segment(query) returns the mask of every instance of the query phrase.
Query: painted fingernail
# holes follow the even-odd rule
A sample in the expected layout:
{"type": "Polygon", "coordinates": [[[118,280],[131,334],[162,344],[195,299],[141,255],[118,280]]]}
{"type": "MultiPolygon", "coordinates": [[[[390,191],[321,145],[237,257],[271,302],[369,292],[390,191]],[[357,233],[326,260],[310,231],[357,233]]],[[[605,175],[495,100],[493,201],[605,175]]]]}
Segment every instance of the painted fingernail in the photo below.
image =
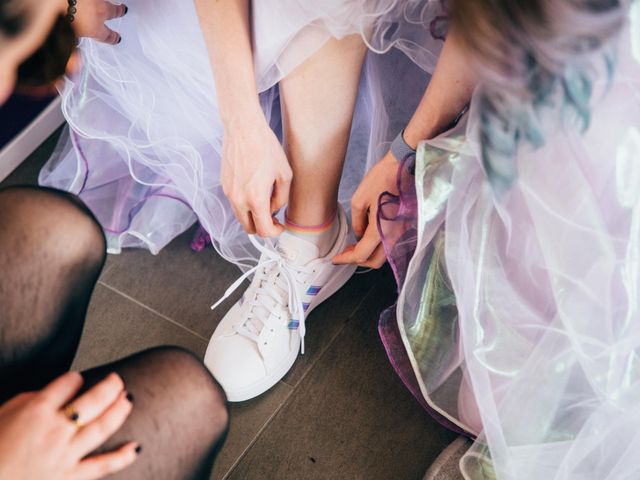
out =
{"type": "Polygon", "coordinates": [[[120,44],[122,40],[122,38],[123,37],[119,36],[117,41],[116,44],[120,44]]]}
{"type": "Polygon", "coordinates": [[[124,11],[123,16],[127,14],[129,9],[128,10],[128,6],[126,5],[124,5],[124,11]]]}
{"type": "Polygon", "coordinates": [[[127,392],[126,397],[127,400],[131,403],[133,403],[135,398],[130,392],[127,392]]]}
{"type": "Polygon", "coordinates": [[[136,446],[135,451],[137,455],[140,455],[142,451],[142,445],[138,444],[140,445],[136,446]]]}

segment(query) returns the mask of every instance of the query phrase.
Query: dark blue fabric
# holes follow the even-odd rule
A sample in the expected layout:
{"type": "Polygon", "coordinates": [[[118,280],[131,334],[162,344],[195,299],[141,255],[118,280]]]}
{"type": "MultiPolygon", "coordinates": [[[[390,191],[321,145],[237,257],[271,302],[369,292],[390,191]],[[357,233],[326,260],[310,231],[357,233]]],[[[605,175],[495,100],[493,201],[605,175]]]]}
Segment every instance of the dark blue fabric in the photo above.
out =
{"type": "Polygon", "coordinates": [[[55,97],[51,96],[43,97],[30,97],[15,94],[8,99],[4,105],[0,106],[0,150],[6,145],[21,131],[46,108],[55,97]]]}

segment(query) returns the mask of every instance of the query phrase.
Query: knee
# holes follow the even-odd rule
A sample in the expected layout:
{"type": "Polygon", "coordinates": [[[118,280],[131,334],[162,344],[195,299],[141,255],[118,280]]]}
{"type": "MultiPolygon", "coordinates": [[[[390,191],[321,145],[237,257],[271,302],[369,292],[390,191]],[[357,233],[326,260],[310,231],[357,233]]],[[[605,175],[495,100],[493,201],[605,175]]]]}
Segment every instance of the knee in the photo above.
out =
{"type": "Polygon", "coordinates": [[[41,255],[49,263],[53,262],[71,268],[76,265],[99,269],[104,262],[106,253],[106,243],[102,229],[86,206],[76,197],[66,192],[50,189],[34,187],[10,187],[0,191],[0,239],[6,237],[18,239],[22,247],[32,255],[41,255]]]}
{"type": "Polygon", "coordinates": [[[177,392],[182,392],[181,399],[181,407],[187,411],[194,412],[196,417],[203,414],[207,420],[205,424],[210,426],[210,439],[213,444],[226,434],[229,426],[229,413],[227,401],[224,391],[202,362],[192,353],[180,347],[158,347],[148,352],[150,356],[154,357],[151,363],[166,373],[165,380],[172,391],[177,392]]]}

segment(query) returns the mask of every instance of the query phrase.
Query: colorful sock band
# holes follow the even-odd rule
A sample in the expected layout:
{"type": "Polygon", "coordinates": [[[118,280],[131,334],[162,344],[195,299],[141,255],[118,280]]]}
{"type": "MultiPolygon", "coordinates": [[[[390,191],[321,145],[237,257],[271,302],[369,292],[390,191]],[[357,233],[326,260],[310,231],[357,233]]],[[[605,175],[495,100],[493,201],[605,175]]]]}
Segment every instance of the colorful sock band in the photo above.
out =
{"type": "Polygon", "coordinates": [[[309,226],[305,225],[301,225],[291,221],[285,211],[285,225],[287,229],[293,232],[308,234],[320,234],[327,231],[332,227],[337,215],[337,210],[335,210],[331,216],[324,222],[322,224],[309,226]]]}
{"type": "Polygon", "coordinates": [[[307,226],[298,224],[290,220],[285,213],[285,227],[289,233],[297,237],[312,243],[318,247],[320,257],[326,256],[333,247],[338,236],[339,232],[339,222],[337,222],[337,209],[323,224],[307,226]]]}

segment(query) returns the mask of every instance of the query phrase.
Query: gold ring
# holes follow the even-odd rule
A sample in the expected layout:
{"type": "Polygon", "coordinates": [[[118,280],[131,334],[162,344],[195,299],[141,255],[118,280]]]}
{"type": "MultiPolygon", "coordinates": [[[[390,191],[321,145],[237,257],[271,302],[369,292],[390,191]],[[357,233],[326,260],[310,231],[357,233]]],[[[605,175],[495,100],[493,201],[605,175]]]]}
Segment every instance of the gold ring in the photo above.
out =
{"type": "Polygon", "coordinates": [[[82,422],[81,422],[79,414],[70,403],[63,408],[62,412],[73,425],[78,429],[82,427],[82,422]]]}

